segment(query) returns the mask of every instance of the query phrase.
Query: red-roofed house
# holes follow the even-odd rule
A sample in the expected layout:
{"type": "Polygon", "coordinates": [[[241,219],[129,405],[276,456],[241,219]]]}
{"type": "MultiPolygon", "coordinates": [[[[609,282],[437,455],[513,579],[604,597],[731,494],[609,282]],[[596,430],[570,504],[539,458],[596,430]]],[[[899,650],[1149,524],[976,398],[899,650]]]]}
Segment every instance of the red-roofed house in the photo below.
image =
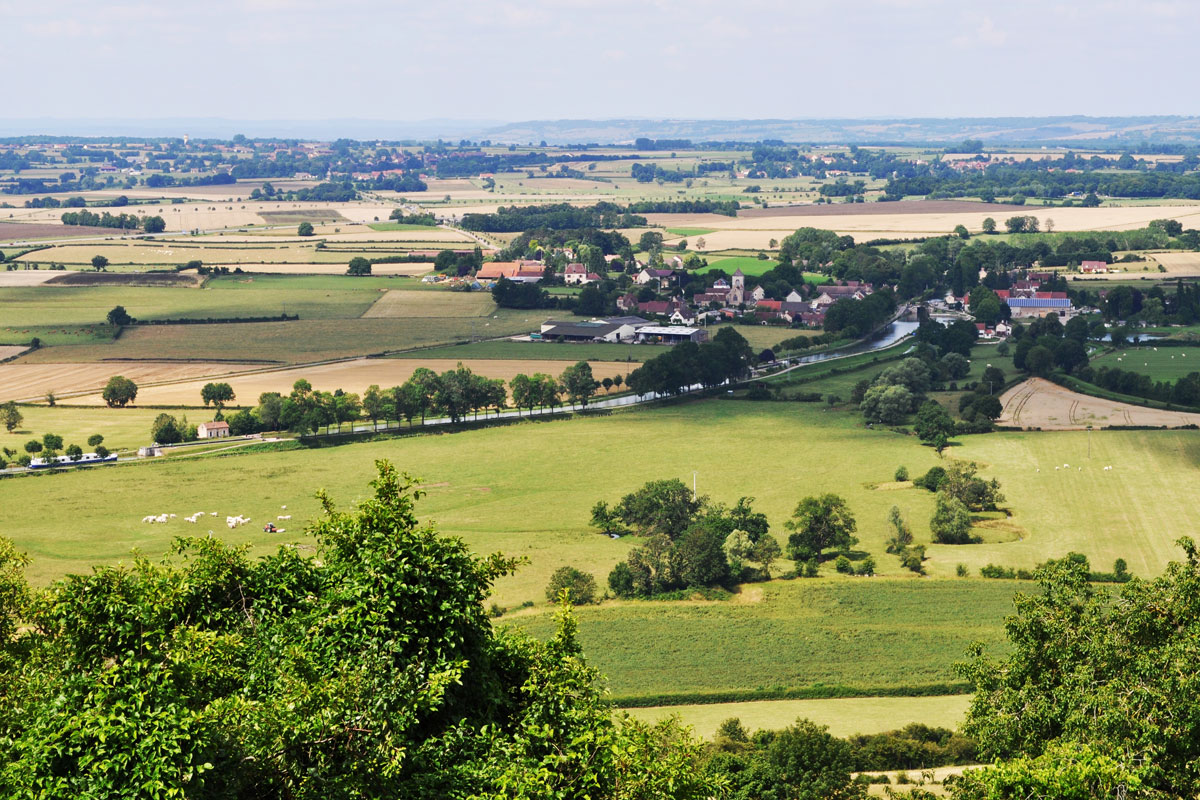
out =
{"type": "Polygon", "coordinates": [[[1081,262],[1080,269],[1081,272],[1087,274],[1097,274],[1106,273],[1109,271],[1107,262],[1090,260],[1081,262]]]}

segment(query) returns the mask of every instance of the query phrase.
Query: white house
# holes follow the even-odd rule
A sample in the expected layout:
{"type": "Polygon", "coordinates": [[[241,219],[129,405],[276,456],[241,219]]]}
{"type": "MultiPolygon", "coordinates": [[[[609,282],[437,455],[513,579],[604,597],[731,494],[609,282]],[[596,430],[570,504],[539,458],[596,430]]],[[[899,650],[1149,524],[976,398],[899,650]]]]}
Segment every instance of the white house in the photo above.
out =
{"type": "Polygon", "coordinates": [[[230,436],[230,432],[228,423],[224,421],[212,421],[200,423],[197,427],[197,436],[202,439],[211,438],[222,438],[230,436]]]}

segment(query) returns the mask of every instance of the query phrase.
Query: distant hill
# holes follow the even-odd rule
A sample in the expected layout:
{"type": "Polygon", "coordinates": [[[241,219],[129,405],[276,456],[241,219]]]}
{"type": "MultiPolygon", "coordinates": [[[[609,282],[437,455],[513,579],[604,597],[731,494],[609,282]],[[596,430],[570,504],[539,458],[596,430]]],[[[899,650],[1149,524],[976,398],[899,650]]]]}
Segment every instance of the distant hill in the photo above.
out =
{"type": "Polygon", "coordinates": [[[776,139],[789,142],[887,144],[942,144],[980,138],[989,144],[1062,144],[1073,146],[1132,143],[1200,144],[1200,117],[1162,116],[1132,117],[1065,116],[1061,117],[1009,117],[985,118],[684,120],[550,120],[509,123],[486,129],[477,135],[499,142],[598,143],[630,143],[638,137],[684,139],[696,141],[754,141],[776,139]]]}

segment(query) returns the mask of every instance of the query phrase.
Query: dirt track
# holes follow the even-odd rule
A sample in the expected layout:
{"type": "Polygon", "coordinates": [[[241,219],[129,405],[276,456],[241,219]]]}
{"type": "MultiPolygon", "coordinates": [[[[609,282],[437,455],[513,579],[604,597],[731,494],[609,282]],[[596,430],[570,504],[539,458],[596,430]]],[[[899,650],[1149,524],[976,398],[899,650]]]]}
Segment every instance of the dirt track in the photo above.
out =
{"type": "Polygon", "coordinates": [[[996,423],[1006,426],[1052,430],[1082,430],[1090,426],[1097,429],[1118,426],[1178,427],[1190,424],[1200,424],[1200,414],[1156,409],[1093,397],[1071,391],[1045,379],[1031,378],[1005,392],[1001,398],[1003,413],[996,423]]]}

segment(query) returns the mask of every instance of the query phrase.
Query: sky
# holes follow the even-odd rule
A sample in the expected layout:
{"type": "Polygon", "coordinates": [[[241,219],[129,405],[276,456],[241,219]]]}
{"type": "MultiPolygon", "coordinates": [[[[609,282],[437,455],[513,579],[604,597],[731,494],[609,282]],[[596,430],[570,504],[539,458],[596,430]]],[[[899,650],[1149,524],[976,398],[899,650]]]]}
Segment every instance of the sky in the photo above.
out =
{"type": "Polygon", "coordinates": [[[1194,46],[1200,28],[1200,3],[1171,0],[1005,0],[723,0],[426,0],[176,0],[97,2],[93,0],[0,0],[8,79],[0,85],[0,115],[11,120],[144,120],[218,118],[228,120],[477,120],[648,118],[726,119],[1194,114],[1199,111],[1194,46]]]}

